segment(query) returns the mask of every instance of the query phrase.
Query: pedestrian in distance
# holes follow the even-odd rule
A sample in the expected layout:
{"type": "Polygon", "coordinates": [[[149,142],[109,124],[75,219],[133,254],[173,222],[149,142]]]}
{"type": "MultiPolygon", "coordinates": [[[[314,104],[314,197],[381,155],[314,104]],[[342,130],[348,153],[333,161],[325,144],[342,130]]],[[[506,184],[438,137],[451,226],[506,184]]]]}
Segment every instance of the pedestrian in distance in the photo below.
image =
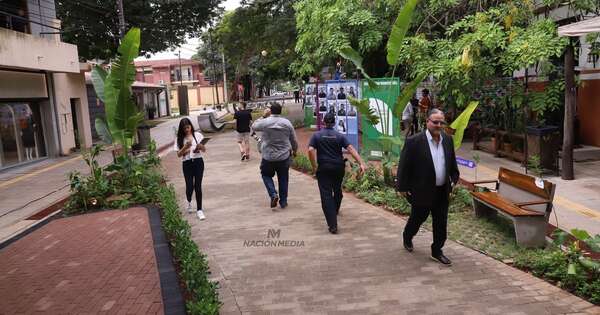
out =
{"type": "Polygon", "coordinates": [[[251,130],[250,126],[252,121],[252,116],[251,114],[252,110],[248,110],[246,102],[242,102],[241,105],[242,109],[238,110],[234,113],[234,118],[236,122],[237,142],[239,146],[241,157],[241,162],[250,160],[250,136],[251,130]]]}
{"type": "Polygon", "coordinates": [[[403,233],[403,247],[410,252],[414,249],[412,239],[431,212],[433,227],[433,242],[431,246],[431,259],[446,265],[451,265],[451,261],[444,255],[442,250],[447,236],[447,223],[449,199],[449,195],[459,178],[459,172],[456,160],[452,137],[444,133],[443,129],[446,124],[443,112],[437,109],[432,109],[427,116],[426,130],[407,139],[402,150],[397,172],[397,190],[401,196],[406,197],[411,205],[411,213],[403,233]]]}
{"type": "Polygon", "coordinates": [[[274,211],[278,203],[282,209],[288,206],[287,198],[288,194],[289,169],[292,156],[295,156],[298,146],[295,131],[293,126],[289,120],[281,116],[282,108],[281,104],[275,103],[269,108],[265,109],[263,116],[252,125],[253,130],[262,132],[261,139],[262,140],[261,149],[262,158],[260,168],[262,178],[270,200],[270,206],[274,211]],[[277,174],[278,186],[278,192],[275,188],[273,178],[277,174]]]}
{"type": "Polygon", "coordinates": [[[294,99],[295,103],[299,103],[300,101],[300,91],[298,90],[294,90],[294,99]]]}
{"type": "Polygon", "coordinates": [[[201,220],[206,219],[202,206],[202,182],[204,170],[204,162],[201,154],[206,150],[203,142],[204,136],[199,132],[195,131],[192,123],[189,118],[182,118],[180,121],[174,146],[177,155],[182,161],[182,167],[185,180],[186,188],[187,209],[188,213],[193,213],[192,200],[192,196],[195,191],[196,203],[196,216],[201,220]]]}
{"type": "Polygon", "coordinates": [[[309,157],[313,171],[316,175],[320,194],[322,207],[328,227],[330,233],[336,234],[338,230],[337,220],[343,196],[342,191],[342,183],[345,172],[345,160],[343,154],[345,148],[360,165],[361,174],[365,171],[366,167],[360,156],[353,146],[350,144],[345,136],[334,129],[336,122],[335,114],[331,113],[327,113],[324,118],[325,128],[313,134],[309,143],[309,157]]]}

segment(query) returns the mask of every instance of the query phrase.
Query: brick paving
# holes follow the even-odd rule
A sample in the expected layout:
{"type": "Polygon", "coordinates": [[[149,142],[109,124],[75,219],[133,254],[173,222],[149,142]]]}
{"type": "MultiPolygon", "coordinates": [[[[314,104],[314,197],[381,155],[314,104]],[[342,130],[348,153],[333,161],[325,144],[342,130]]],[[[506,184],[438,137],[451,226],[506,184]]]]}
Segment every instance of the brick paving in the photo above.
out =
{"type": "Polygon", "coordinates": [[[123,314],[163,314],[163,307],[160,284],[147,210],[143,208],[132,208],[127,210],[117,210],[100,212],[55,220],[0,250],[0,314],[27,314],[39,312],[50,314],[81,314],[88,313],[123,314]]]}
{"type": "MultiPolygon", "coordinates": [[[[431,232],[421,231],[414,240],[415,252],[409,253],[402,248],[401,235],[406,220],[362,201],[349,194],[345,195],[339,220],[340,235],[328,234],[320,204],[316,182],[308,176],[291,170],[289,208],[271,212],[258,169],[259,160],[255,158],[247,163],[240,163],[234,132],[215,136],[207,146],[205,177],[203,181],[204,209],[208,220],[199,221],[192,215],[185,214],[192,226],[193,237],[208,257],[214,279],[221,282],[222,314],[569,314],[573,313],[600,314],[600,308],[543,281],[449,240],[444,251],[455,263],[449,268],[429,260],[429,247],[432,239],[431,232]],[[257,246],[265,241],[287,241],[288,246],[257,246]],[[280,235],[269,236],[269,229],[280,230],[280,235]]],[[[171,152],[163,161],[171,182],[175,184],[182,206],[185,202],[184,185],[180,161],[171,152]]]]}

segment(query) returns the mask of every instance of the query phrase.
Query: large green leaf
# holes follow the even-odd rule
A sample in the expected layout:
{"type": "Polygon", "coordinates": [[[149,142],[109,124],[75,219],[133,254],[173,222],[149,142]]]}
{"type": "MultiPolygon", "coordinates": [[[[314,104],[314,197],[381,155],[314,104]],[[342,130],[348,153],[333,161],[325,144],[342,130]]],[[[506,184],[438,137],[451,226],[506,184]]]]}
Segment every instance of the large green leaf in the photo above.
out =
{"type": "Polygon", "coordinates": [[[122,144],[127,148],[131,142],[131,139],[135,133],[137,126],[134,122],[139,122],[139,118],[131,119],[131,117],[139,117],[139,113],[133,100],[131,90],[131,86],[135,79],[135,67],[133,61],[138,55],[140,43],[140,30],[137,28],[132,28],[124,37],[118,49],[119,54],[112,64],[111,71],[106,78],[104,88],[106,118],[114,140],[122,144]]]}
{"type": "Polygon", "coordinates": [[[375,125],[379,124],[380,118],[370,106],[369,101],[368,99],[359,100],[355,98],[348,96],[348,101],[349,101],[351,105],[355,106],[359,112],[371,125],[375,125]]]}
{"type": "Polygon", "coordinates": [[[98,117],[95,121],[95,128],[97,133],[105,144],[110,145],[113,143],[113,138],[111,133],[106,122],[103,118],[98,117]]]}
{"type": "Polygon", "coordinates": [[[600,253],[600,235],[597,234],[593,237],[591,237],[585,240],[585,243],[589,246],[592,251],[600,253]]]}
{"type": "Polygon", "coordinates": [[[402,120],[402,113],[410,100],[412,96],[415,92],[420,83],[423,81],[427,74],[422,73],[416,78],[407,86],[403,90],[401,94],[397,99],[394,105],[393,110],[394,115],[400,120],[402,120]]]}
{"type": "Polygon", "coordinates": [[[584,241],[591,237],[587,231],[579,229],[572,229],[571,232],[572,235],[577,239],[581,241],[584,241]]]}
{"type": "Polygon", "coordinates": [[[456,151],[460,148],[464,134],[464,131],[468,125],[471,116],[474,111],[478,106],[479,102],[473,100],[467,107],[454,121],[450,126],[451,128],[455,130],[453,137],[454,147],[456,151]]]}
{"type": "Polygon", "coordinates": [[[344,47],[339,50],[339,54],[344,58],[351,61],[361,72],[368,84],[371,89],[374,90],[378,89],[377,83],[367,74],[362,65],[363,59],[357,51],[350,47],[344,47]]]}
{"type": "Polygon", "coordinates": [[[100,100],[104,102],[104,88],[105,80],[108,74],[105,69],[97,65],[93,68],[91,75],[92,82],[97,96],[100,100]]]}
{"type": "Polygon", "coordinates": [[[404,44],[404,39],[410,25],[412,18],[413,12],[415,8],[419,2],[419,0],[408,0],[404,6],[400,11],[396,20],[393,26],[387,45],[387,60],[388,64],[393,66],[397,65],[400,54],[401,49],[404,44]]]}

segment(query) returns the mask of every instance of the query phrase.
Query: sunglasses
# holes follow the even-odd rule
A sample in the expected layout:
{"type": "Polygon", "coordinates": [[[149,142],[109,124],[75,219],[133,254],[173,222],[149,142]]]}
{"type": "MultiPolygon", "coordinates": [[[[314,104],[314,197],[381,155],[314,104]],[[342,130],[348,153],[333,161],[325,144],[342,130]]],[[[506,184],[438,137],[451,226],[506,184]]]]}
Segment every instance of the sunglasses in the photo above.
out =
{"type": "Polygon", "coordinates": [[[442,125],[442,126],[446,125],[446,122],[441,120],[437,121],[433,120],[429,120],[432,124],[437,125],[442,125]]]}

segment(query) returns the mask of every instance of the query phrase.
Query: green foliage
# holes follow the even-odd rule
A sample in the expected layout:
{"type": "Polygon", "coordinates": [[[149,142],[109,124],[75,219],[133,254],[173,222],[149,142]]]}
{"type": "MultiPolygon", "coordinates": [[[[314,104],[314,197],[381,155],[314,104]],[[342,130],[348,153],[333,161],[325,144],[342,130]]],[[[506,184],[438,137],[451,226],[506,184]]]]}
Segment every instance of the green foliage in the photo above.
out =
{"type": "Polygon", "coordinates": [[[394,66],[398,65],[399,53],[402,48],[404,44],[404,38],[407,32],[410,25],[415,8],[419,2],[419,0],[407,0],[405,4],[399,13],[394,24],[392,26],[391,32],[387,44],[387,63],[394,66]]]}
{"type": "Polygon", "coordinates": [[[455,132],[453,136],[453,142],[455,150],[458,150],[461,146],[464,134],[464,131],[467,127],[472,114],[478,106],[479,102],[471,102],[467,107],[454,121],[450,126],[455,132]]]}
{"type": "MultiPolygon", "coordinates": [[[[118,49],[119,54],[112,64],[111,70],[108,74],[98,66],[94,68],[92,77],[95,89],[98,95],[103,95],[103,100],[105,105],[106,117],[106,127],[100,122],[100,131],[110,131],[110,136],[111,140],[123,146],[125,155],[133,143],[133,140],[136,133],[138,124],[143,121],[143,113],[138,111],[132,97],[131,86],[135,79],[135,67],[133,63],[134,58],[138,56],[140,41],[140,30],[136,28],[132,28],[124,37],[118,49]]],[[[107,134],[102,135],[109,141],[107,134]]]]}
{"type": "Polygon", "coordinates": [[[353,164],[351,171],[346,173],[343,184],[343,187],[347,190],[355,193],[360,198],[374,205],[382,206],[394,212],[399,213],[406,214],[410,213],[410,206],[407,200],[397,195],[394,188],[386,184],[383,176],[376,168],[370,165],[362,176],[359,176],[359,167],[357,164],[353,164]]]}
{"type": "Polygon", "coordinates": [[[536,177],[540,177],[541,178],[543,174],[543,169],[541,165],[541,161],[539,156],[537,155],[532,155],[528,160],[528,168],[536,177]]]}
{"type": "Polygon", "coordinates": [[[97,117],[95,121],[95,128],[97,133],[105,144],[109,145],[113,144],[113,138],[105,118],[103,117],[97,117]]]}
{"type": "Polygon", "coordinates": [[[310,162],[309,157],[306,155],[301,153],[297,153],[292,162],[292,167],[302,172],[308,173],[312,173],[313,172],[311,163],[310,162]]]}
{"type": "Polygon", "coordinates": [[[545,125],[545,115],[559,110],[563,103],[564,97],[565,81],[562,79],[552,81],[546,86],[542,92],[532,92],[529,104],[532,111],[536,112],[537,119],[540,125],[545,125]]]}
{"type": "Polygon", "coordinates": [[[173,186],[166,187],[164,186],[160,188],[157,196],[162,210],[162,225],[163,229],[167,235],[175,260],[179,266],[179,275],[191,297],[186,303],[187,313],[192,314],[207,315],[218,314],[221,305],[218,294],[218,283],[208,280],[210,273],[208,262],[205,255],[201,253],[197,245],[193,240],[191,236],[191,228],[187,221],[181,216],[181,212],[177,203],[177,198],[173,186]]]}
{"type": "Polygon", "coordinates": [[[83,158],[89,168],[90,175],[84,177],[80,172],[76,171],[69,173],[69,178],[71,195],[65,206],[65,213],[75,213],[86,212],[89,210],[102,207],[106,204],[106,199],[111,191],[111,185],[102,167],[98,165],[97,158],[102,151],[102,146],[95,145],[88,151],[83,151],[83,158]]]}
{"type": "Polygon", "coordinates": [[[368,2],[360,0],[337,1],[325,0],[300,0],[294,6],[295,11],[296,27],[298,34],[295,49],[299,57],[291,66],[292,71],[299,75],[310,75],[319,71],[324,64],[332,63],[341,47],[358,47],[359,53],[365,53],[379,47],[389,26],[388,17],[399,4],[391,1],[379,0],[368,2]]]}
{"type": "Polygon", "coordinates": [[[520,268],[529,270],[535,275],[551,281],[555,283],[559,286],[580,296],[587,299],[591,302],[596,304],[600,304],[600,291],[598,291],[600,280],[600,263],[584,256],[580,242],[591,243],[594,249],[599,244],[600,236],[591,237],[586,231],[575,229],[570,231],[575,240],[569,240],[567,232],[556,230],[553,235],[554,239],[554,246],[543,250],[525,251],[515,259],[515,265],[520,268]]]}
{"type": "MultiPolygon", "coordinates": [[[[184,43],[188,37],[197,37],[200,31],[219,10],[218,5],[222,0],[182,0],[174,1],[152,0],[129,0],[123,1],[125,20],[128,25],[138,27],[142,30],[142,36],[146,39],[141,46],[142,53],[156,53],[184,43]]],[[[79,1],[57,0],[56,4],[57,18],[61,20],[61,36],[64,41],[78,46],[78,54],[82,60],[105,59],[112,58],[117,51],[119,40],[117,8],[116,0],[90,1],[79,1]]]]}
{"type": "Polygon", "coordinates": [[[84,152],[84,159],[90,170],[90,175],[84,176],[78,172],[72,172],[69,176],[71,191],[71,195],[65,207],[65,214],[83,213],[95,209],[107,208],[126,208],[132,204],[158,203],[158,191],[166,183],[159,171],[160,161],[156,151],[156,145],[153,140],[150,145],[148,154],[138,157],[132,157],[127,155],[119,156],[114,163],[103,168],[98,164],[97,159],[102,150],[102,146],[94,146],[90,151],[84,152]]]}
{"type": "Polygon", "coordinates": [[[356,108],[365,120],[369,122],[370,124],[375,125],[379,124],[381,117],[375,113],[374,109],[371,108],[368,99],[363,99],[361,100],[348,96],[348,100],[352,106],[356,107],[356,108]]]}

